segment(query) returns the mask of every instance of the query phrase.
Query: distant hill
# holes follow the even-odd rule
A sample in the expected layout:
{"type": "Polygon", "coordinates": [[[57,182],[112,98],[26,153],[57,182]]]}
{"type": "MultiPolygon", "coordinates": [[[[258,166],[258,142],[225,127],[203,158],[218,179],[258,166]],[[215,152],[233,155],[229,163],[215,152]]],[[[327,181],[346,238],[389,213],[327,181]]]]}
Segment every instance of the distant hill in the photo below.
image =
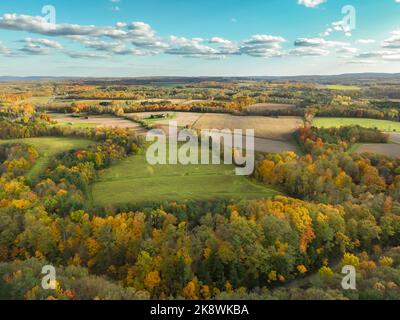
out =
{"type": "Polygon", "coordinates": [[[290,81],[313,82],[325,84],[340,83],[346,84],[347,83],[361,82],[366,83],[371,82],[394,81],[400,81],[400,73],[347,73],[349,74],[331,75],[317,75],[295,76],[281,76],[249,77],[256,80],[275,81],[290,81]]]}
{"type": "Polygon", "coordinates": [[[42,76],[31,76],[25,77],[7,76],[0,76],[0,82],[13,81],[35,81],[46,80],[50,80],[77,79],[76,77],[62,77],[42,76]]]}
{"type": "Polygon", "coordinates": [[[275,82],[284,81],[313,82],[323,84],[333,84],[335,83],[344,84],[388,82],[393,83],[400,83],[400,73],[348,73],[350,74],[330,75],[314,75],[292,76],[260,76],[238,77],[170,77],[166,76],[158,77],[108,77],[71,77],[35,76],[21,77],[9,76],[0,76],[0,82],[13,81],[29,81],[62,80],[74,80],[88,84],[102,84],[111,82],[114,84],[149,84],[160,85],[173,83],[176,84],[182,84],[195,83],[205,81],[219,81],[242,80],[271,81],[275,82]]]}

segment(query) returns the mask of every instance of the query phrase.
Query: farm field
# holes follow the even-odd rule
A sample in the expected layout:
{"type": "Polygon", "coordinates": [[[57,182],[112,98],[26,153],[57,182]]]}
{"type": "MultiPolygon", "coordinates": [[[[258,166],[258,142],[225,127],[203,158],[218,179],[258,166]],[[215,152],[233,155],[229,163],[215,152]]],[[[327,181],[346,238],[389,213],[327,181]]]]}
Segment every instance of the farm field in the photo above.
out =
{"type": "Polygon", "coordinates": [[[394,158],[400,157],[400,145],[391,143],[389,144],[374,144],[370,143],[372,144],[362,144],[357,148],[355,152],[360,154],[365,153],[374,153],[391,157],[396,157],[394,158]]]}
{"type": "Polygon", "coordinates": [[[395,133],[391,132],[393,133],[389,133],[390,141],[393,143],[400,144],[400,133],[395,133]]]}
{"type": "Polygon", "coordinates": [[[112,116],[89,116],[87,120],[83,117],[77,118],[73,117],[69,114],[49,114],[53,120],[57,121],[60,125],[68,125],[78,127],[101,127],[126,128],[133,129],[139,132],[145,132],[139,124],[129,120],[112,116]]]}
{"type": "Polygon", "coordinates": [[[6,140],[0,140],[0,144],[11,143],[23,143],[34,146],[37,150],[39,154],[39,158],[31,169],[26,176],[27,179],[32,180],[36,179],[49,163],[54,155],[70,150],[85,148],[94,143],[89,140],[82,139],[76,138],[52,137],[39,137],[37,138],[14,139],[6,140]]]}
{"type": "Polygon", "coordinates": [[[297,117],[278,117],[278,118],[258,116],[236,116],[224,114],[204,114],[194,125],[194,129],[207,129],[209,128],[222,129],[226,128],[231,129],[255,129],[255,136],[259,138],[288,141],[292,138],[292,134],[303,125],[302,119],[297,117]]]}
{"type": "MultiPolygon", "coordinates": [[[[139,112],[135,113],[131,113],[125,114],[127,116],[133,118],[138,118],[142,120],[149,118],[152,115],[164,114],[166,113],[170,115],[170,114],[174,114],[175,115],[173,120],[177,122],[179,128],[180,127],[192,127],[195,122],[203,115],[202,113],[188,112],[139,112]]],[[[168,125],[168,123],[170,119],[156,119],[151,121],[153,124],[162,125],[168,125]]]]}
{"type": "Polygon", "coordinates": [[[322,127],[326,128],[333,127],[349,126],[354,125],[359,125],[363,127],[370,128],[376,128],[382,131],[387,132],[400,131],[400,122],[397,122],[385,120],[368,119],[358,118],[338,118],[318,117],[314,119],[313,125],[317,127],[322,127]]]}
{"type": "Polygon", "coordinates": [[[246,177],[235,176],[234,165],[149,165],[144,155],[136,155],[121,161],[102,173],[99,180],[92,186],[92,201],[94,205],[100,205],[130,203],[139,203],[151,201],[175,201],[225,199],[234,199],[241,198],[250,199],[268,197],[278,194],[278,192],[253,181],[246,177]]]}
{"type": "MultiPolygon", "coordinates": [[[[286,117],[275,118],[267,117],[234,116],[223,114],[213,114],[207,113],[203,114],[190,112],[174,112],[174,116],[172,120],[176,121],[179,127],[183,128],[185,127],[197,129],[207,129],[212,128],[221,129],[225,128],[238,129],[252,128],[252,121],[258,128],[255,133],[255,151],[269,153],[277,153],[285,151],[297,151],[297,147],[292,141],[292,135],[295,130],[301,126],[302,122],[300,118],[286,117]]],[[[161,114],[166,112],[144,112],[142,113],[132,113],[127,115],[129,116],[144,119],[149,117],[153,114],[161,114]]],[[[157,119],[151,121],[166,132],[169,119],[157,119]]]]}
{"type": "Polygon", "coordinates": [[[294,151],[294,152],[298,151],[297,145],[289,141],[284,141],[268,139],[259,138],[255,138],[255,151],[259,152],[268,153],[280,153],[286,151],[294,151]]]}
{"type": "MultiPolygon", "coordinates": [[[[254,129],[256,137],[260,138],[278,140],[289,141],[294,132],[303,125],[302,119],[297,117],[278,117],[278,118],[258,116],[236,116],[228,114],[200,113],[186,112],[175,112],[176,117],[172,120],[177,121],[179,127],[187,127],[195,129],[254,129]]],[[[133,117],[138,117],[142,119],[149,117],[152,114],[157,114],[157,112],[143,112],[144,113],[131,113],[127,115],[133,117]]],[[[159,125],[168,125],[169,120],[160,119],[152,122],[159,125]]],[[[166,113],[164,112],[158,112],[159,113],[166,113]]]]}
{"type": "Polygon", "coordinates": [[[360,87],[356,86],[348,85],[327,85],[326,88],[331,90],[346,91],[355,91],[360,90],[360,87]]]}
{"type": "Polygon", "coordinates": [[[260,103],[249,106],[246,111],[251,114],[253,113],[257,114],[261,113],[265,111],[272,111],[291,110],[296,108],[296,106],[295,105],[287,104],[267,103],[260,103]]]}
{"type": "MultiPolygon", "coordinates": [[[[172,116],[168,119],[156,119],[148,121],[167,131],[167,125],[170,120],[177,121],[179,127],[183,128],[186,127],[198,129],[213,128],[212,125],[217,125],[216,120],[221,119],[225,116],[229,116],[230,122],[226,123],[231,129],[236,128],[240,129],[251,128],[250,122],[246,126],[246,120],[254,121],[254,118],[259,120],[258,126],[261,130],[256,131],[255,146],[255,151],[269,153],[277,153],[285,151],[296,151],[297,147],[292,141],[292,133],[300,126],[301,120],[298,118],[282,117],[278,118],[235,116],[222,114],[204,114],[188,112],[168,112],[172,116]],[[269,129],[268,123],[274,124],[275,129],[280,125],[280,132],[273,132],[273,128],[269,129]],[[197,125],[197,122],[204,117],[207,118],[201,122],[203,124],[197,125]],[[210,119],[212,123],[209,128],[205,125],[210,119]],[[256,133],[260,133],[266,137],[258,137],[256,133]],[[262,129],[262,123],[265,123],[265,129],[262,129]],[[289,123],[289,127],[284,127],[289,123]],[[236,125],[235,121],[239,120],[236,125]]],[[[70,115],[58,114],[51,114],[52,118],[57,121],[61,126],[69,126],[73,128],[89,128],[106,126],[109,127],[120,127],[129,128],[140,134],[147,132],[138,124],[134,122],[116,117],[106,116],[92,116],[88,119],[71,117],[70,115]]],[[[128,117],[143,119],[150,117],[153,114],[160,114],[166,112],[144,112],[142,113],[135,113],[127,114],[128,117]]],[[[226,128],[221,125],[215,128],[220,129],[226,128]]]]}

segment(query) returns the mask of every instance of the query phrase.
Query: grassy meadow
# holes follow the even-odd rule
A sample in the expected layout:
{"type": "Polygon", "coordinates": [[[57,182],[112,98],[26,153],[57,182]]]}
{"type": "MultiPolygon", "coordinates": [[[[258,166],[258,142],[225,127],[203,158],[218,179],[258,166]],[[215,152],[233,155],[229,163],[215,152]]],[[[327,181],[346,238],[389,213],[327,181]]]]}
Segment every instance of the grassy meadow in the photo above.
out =
{"type": "Polygon", "coordinates": [[[98,181],[92,186],[92,201],[94,205],[99,205],[131,203],[139,203],[153,201],[173,201],[196,200],[231,199],[243,198],[250,199],[274,196],[277,192],[244,176],[236,176],[233,165],[163,165],[149,165],[144,154],[132,156],[119,162],[103,172],[98,181]]]}
{"type": "Polygon", "coordinates": [[[348,85],[327,85],[326,88],[331,90],[346,91],[355,91],[360,90],[360,87],[356,86],[348,85]]]}
{"type": "Polygon", "coordinates": [[[35,180],[50,162],[53,157],[58,154],[69,150],[85,148],[94,143],[88,140],[76,138],[52,137],[39,137],[37,138],[14,139],[6,140],[0,140],[0,144],[11,143],[24,143],[32,146],[36,148],[39,154],[39,158],[34,165],[31,170],[27,173],[26,178],[29,180],[35,180]]]}
{"type": "Polygon", "coordinates": [[[392,121],[361,118],[338,118],[322,117],[318,117],[313,120],[313,125],[317,127],[322,127],[326,128],[346,126],[357,125],[368,128],[376,128],[381,131],[387,132],[400,131],[400,122],[396,122],[392,121]]]}

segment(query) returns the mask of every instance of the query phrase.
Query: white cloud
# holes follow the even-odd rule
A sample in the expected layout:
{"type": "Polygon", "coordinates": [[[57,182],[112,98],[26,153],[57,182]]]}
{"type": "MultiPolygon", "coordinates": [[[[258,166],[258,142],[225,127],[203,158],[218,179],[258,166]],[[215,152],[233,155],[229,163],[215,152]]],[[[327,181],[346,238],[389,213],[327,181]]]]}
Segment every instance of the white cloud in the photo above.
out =
{"type": "Polygon", "coordinates": [[[199,57],[202,56],[208,56],[217,55],[219,51],[215,49],[207,46],[196,43],[194,44],[189,44],[177,47],[171,48],[166,50],[166,53],[174,55],[193,56],[199,57]]]}
{"type": "Polygon", "coordinates": [[[36,45],[42,46],[55,49],[63,49],[63,47],[59,42],[47,39],[39,39],[25,38],[24,40],[26,43],[30,43],[36,45]]]}
{"type": "Polygon", "coordinates": [[[391,36],[383,41],[382,46],[382,47],[387,48],[395,49],[400,48],[400,30],[396,30],[392,32],[391,31],[391,36]]]}
{"type": "Polygon", "coordinates": [[[117,28],[124,28],[128,25],[126,23],[122,22],[117,22],[116,25],[117,28]]]}
{"type": "Polygon", "coordinates": [[[337,53],[348,54],[353,54],[358,52],[358,49],[353,47],[342,47],[336,50],[337,53]]]}
{"type": "Polygon", "coordinates": [[[361,60],[354,59],[353,60],[349,60],[348,59],[347,64],[353,64],[370,65],[374,65],[378,63],[376,60],[360,59],[361,60]]]}
{"type": "Polygon", "coordinates": [[[354,58],[354,60],[369,60],[374,59],[375,62],[396,61],[400,61],[400,50],[377,50],[379,51],[374,51],[364,52],[357,54],[354,58]]]}
{"type": "MultiPolygon", "coordinates": [[[[296,40],[295,40],[294,44],[296,47],[315,48],[325,49],[326,50],[330,48],[343,48],[350,47],[350,43],[346,42],[332,41],[328,41],[322,38],[300,38],[296,40]]],[[[347,49],[342,49],[345,50],[347,49]]]]}
{"type": "Polygon", "coordinates": [[[284,54],[280,51],[282,43],[287,42],[283,37],[261,34],[263,35],[255,35],[248,39],[244,41],[240,44],[239,52],[242,54],[246,54],[255,57],[279,57],[284,54]]]}
{"type": "Polygon", "coordinates": [[[319,48],[311,47],[302,47],[294,49],[293,49],[289,51],[290,56],[291,55],[298,56],[324,56],[329,55],[330,52],[327,50],[319,48]]]}
{"type": "Polygon", "coordinates": [[[19,50],[27,54],[38,55],[43,55],[51,53],[49,49],[56,49],[60,50],[64,48],[63,47],[59,42],[47,39],[41,39],[26,38],[20,42],[24,42],[24,47],[19,50]]]}
{"type": "Polygon", "coordinates": [[[102,54],[86,52],[66,52],[66,53],[70,58],[77,59],[106,59],[111,57],[111,56],[106,54],[102,54]]]}
{"type": "Polygon", "coordinates": [[[12,50],[7,47],[0,41],[0,54],[3,55],[10,55],[12,52],[12,50]]]}
{"type": "MultiPolygon", "coordinates": [[[[358,44],[372,44],[376,42],[375,40],[371,39],[360,39],[355,42],[358,44]]],[[[399,1],[400,3],[400,0],[399,1]]]]}
{"type": "Polygon", "coordinates": [[[321,4],[325,2],[325,0],[298,0],[298,4],[303,5],[310,8],[315,8],[319,6],[321,4]]]}
{"type": "Polygon", "coordinates": [[[228,40],[218,37],[214,37],[209,40],[209,43],[213,43],[225,45],[230,45],[233,43],[229,40],[228,40]]]}
{"type": "Polygon", "coordinates": [[[122,38],[127,36],[127,32],[114,27],[97,27],[92,25],[88,26],[84,26],[75,24],[53,24],[48,22],[44,17],[38,16],[19,15],[15,14],[5,14],[0,17],[0,29],[24,31],[49,36],[70,36],[74,35],[89,36],[103,36],[115,38],[122,38]]]}
{"type": "Polygon", "coordinates": [[[343,32],[346,36],[351,37],[352,35],[352,29],[350,25],[343,20],[338,20],[340,21],[335,21],[330,24],[329,27],[320,35],[326,37],[331,35],[332,33],[337,32],[343,32]]]}

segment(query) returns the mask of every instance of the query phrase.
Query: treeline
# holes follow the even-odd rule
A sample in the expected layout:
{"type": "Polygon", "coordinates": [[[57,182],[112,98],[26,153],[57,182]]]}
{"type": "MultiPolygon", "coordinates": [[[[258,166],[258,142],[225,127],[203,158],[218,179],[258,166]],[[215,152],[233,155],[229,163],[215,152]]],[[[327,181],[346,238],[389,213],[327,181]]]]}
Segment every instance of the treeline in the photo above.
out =
{"type": "Polygon", "coordinates": [[[364,198],[370,195],[388,197],[393,200],[400,201],[397,190],[400,180],[399,170],[400,160],[377,155],[360,154],[351,154],[346,152],[353,143],[360,142],[387,142],[387,136],[374,129],[367,129],[356,126],[354,127],[344,127],[337,129],[328,129],[306,128],[299,130],[298,139],[303,150],[307,154],[300,156],[292,152],[280,154],[268,155],[260,163],[256,171],[256,176],[260,181],[283,187],[288,194],[308,200],[334,204],[350,201],[357,204],[358,199],[364,198]]]}
{"type": "Polygon", "coordinates": [[[371,128],[366,128],[356,125],[354,126],[345,126],[338,128],[329,128],[305,127],[298,130],[295,135],[296,139],[304,152],[309,153],[322,152],[325,150],[330,149],[346,151],[353,145],[357,143],[389,143],[389,135],[381,132],[377,129],[371,128]]]}
{"type": "Polygon", "coordinates": [[[394,109],[387,109],[385,108],[379,109],[372,106],[364,107],[360,107],[356,105],[346,107],[320,107],[316,113],[316,116],[323,117],[332,117],[355,118],[365,118],[385,120],[398,121],[400,120],[400,115],[398,110],[394,109]]]}

